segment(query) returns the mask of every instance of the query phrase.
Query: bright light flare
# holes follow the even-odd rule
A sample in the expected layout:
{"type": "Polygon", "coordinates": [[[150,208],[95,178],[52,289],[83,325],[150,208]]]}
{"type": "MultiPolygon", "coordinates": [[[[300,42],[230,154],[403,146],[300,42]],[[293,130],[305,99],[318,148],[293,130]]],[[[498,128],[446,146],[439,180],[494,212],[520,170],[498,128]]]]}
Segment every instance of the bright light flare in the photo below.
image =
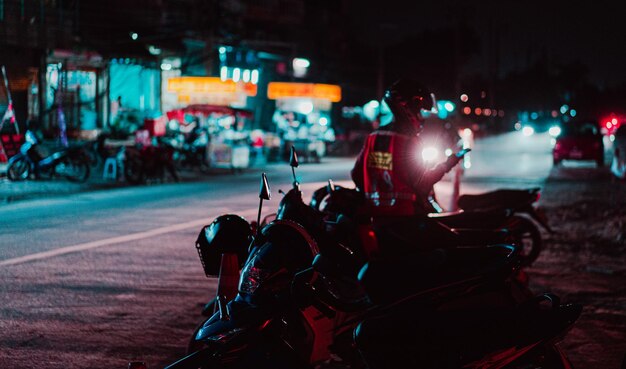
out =
{"type": "Polygon", "coordinates": [[[560,135],[562,131],[560,127],[558,126],[553,126],[549,128],[549,133],[551,136],[556,137],[560,135]]]}
{"type": "Polygon", "coordinates": [[[422,154],[422,159],[427,162],[431,162],[435,160],[438,157],[439,153],[436,147],[427,147],[422,150],[421,156],[422,154]]]}
{"type": "Polygon", "coordinates": [[[524,126],[522,130],[523,135],[528,137],[534,134],[534,130],[533,128],[529,126],[524,126]]]}

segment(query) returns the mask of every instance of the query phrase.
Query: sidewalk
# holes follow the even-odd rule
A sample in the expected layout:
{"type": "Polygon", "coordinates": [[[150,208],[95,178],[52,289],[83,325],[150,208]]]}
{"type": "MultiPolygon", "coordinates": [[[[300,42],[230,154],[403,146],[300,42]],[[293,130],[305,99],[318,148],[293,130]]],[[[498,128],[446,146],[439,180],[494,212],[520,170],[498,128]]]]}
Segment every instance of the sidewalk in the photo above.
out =
{"type": "MultiPolygon", "coordinates": [[[[103,178],[103,167],[90,167],[90,178],[84,183],[72,183],[63,178],[58,178],[51,180],[30,180],[14,182],[9,180],[6,176],[7,163],[0,163],[0,205],[16,201],[37,198],[59,196],[83,192],[125,187],[131,187],[135,185],[129,183],[123,178],[116,180],[103,178]]],[[[220,175],[228,175],[231,171],[216,169],[213,173],[207,174],[203,174],[197,171],[185,170],[177,171],[181,182],[190,182],[208,180],[212,177],[220,175]]],[[[165,183],[173,183],[171,177],[166,176],[165,183]]],[[[258,167],[253,166],[246,170],[254,170],[258,167]]]]}

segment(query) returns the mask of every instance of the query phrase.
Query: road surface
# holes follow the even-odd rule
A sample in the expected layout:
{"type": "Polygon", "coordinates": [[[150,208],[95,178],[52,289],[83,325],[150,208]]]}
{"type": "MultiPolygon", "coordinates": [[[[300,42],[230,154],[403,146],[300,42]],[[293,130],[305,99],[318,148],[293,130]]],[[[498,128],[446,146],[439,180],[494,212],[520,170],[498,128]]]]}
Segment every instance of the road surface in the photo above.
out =
{"type": "MultiPolygon", "coordinates": [[[[16,202],[0,207],[0,367],[23,368],[124,368],[129,360],[145,360],[153,367],[159,367],[181,356],[194,326],[201,320],[200,309],[212,296],[217,281],[204,277],[194,244],[201,227],[223,213],[237,213],[250,220],[256,219],[260,172],[252,171],[240,175],[211,177],[204,182],[135,187],[16,202]]],[[[461,193],[475,193],[502,187],[524,187],[543,186],[551,171],[549,137],[540,135],[525,137],[516,132],[477,142],[471,157],[472,168],[466,172],[461,187],[461,193]]],[[[303,164],[296,171],[307,197],[330,178],[343,185],[350,186],[349,175],[353,160],[328,158],[323,164],[303,164]]],[[[274,197],[265,204],[265,213],[274,212],[280,199],[277,189],[288,189],[292,180],[288,164],[272,164],[266,169],[274,197]]],[[[441,203],[448,207],[452,190],[451,182],[447,179],[436,186],[441,203]]]]}

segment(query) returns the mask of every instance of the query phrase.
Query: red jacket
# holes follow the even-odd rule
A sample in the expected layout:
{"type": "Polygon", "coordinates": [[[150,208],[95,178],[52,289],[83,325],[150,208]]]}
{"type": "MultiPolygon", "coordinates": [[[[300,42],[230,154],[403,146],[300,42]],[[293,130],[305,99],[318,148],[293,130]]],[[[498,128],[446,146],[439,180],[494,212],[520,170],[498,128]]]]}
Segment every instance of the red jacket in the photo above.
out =
{"type": "Polygon", "coordinates": [[[351,173],[353,181],[364,192],[368,205],[367,211],[374,217],[383,216],[406,216],[428,213],[427,206],[428,196],[435,183],[439,181],[449,169],[445,162],[431,169],[425,167],[421,154],[423,147],[419,138],[390,131],[375,131],[369,135],[351,173]]]}

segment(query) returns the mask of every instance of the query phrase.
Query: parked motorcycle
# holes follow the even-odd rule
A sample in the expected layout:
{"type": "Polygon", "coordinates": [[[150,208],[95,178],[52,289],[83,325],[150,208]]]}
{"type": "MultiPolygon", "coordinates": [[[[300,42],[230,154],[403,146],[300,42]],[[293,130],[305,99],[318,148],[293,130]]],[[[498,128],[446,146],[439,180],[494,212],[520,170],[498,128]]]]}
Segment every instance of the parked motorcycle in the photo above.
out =
{"type": "Polygon", "coordinates": [[[173,159],[177,167],[187,169],[198,170],[202,173],[207,173],[210,171],[211,167],[207,157],[208,133],[203,130],[199,130],[195,134],[183,140],[182,142],[173,138],[161,138],[160,143],[172,149],[173,151],[173,159]]]}
{"type": "Polygon", "coordinates": [[[453,212],[436,212],[442,208],[437,203],[433,193],[430,201],[435,211],[428,216],[452,228],[487,229],[497,229],[506,230],[510,236],[510,241],[521,247],[524,260],[524,266],[529,266],[537,259],[543,247],[543,242],[538,225],[551,233],[553,232],[544,215],[536,208],[535,203],[540,199],[540,188],[531,188],[527,189],[502,189],[481,194],[471,195],[461,195],[458,200],[459,211],[453,212]]]}
{"type": "MultiPolygon", "coordinates": [[[[371,260],[355,276],[353,251],[332,237],[340,222],[325,222],[323,214],[304,204],[295,173],[293,187],[281,200],[275,220],[253,233],[247,222],[234,216],[223,216],[201,232],[197,246],[206,273],[215,273],[230,263],[230,271],[236,271],[243,256],[248,255],[240,277],[236,297],[230,301],[219,291],[223,280],[221,275],[216,302],[217,312],[196,331],[191,353],[167,368],[241,368],[253,366],[259,368],[309,368],[337,356],[354,367],[366,364],[373,368],[381,368],[381,362],[399,363],[389,356],[392,349],[384,341],[393,342],[395,347],[418,355],[403,356],[401,365],[424,363],[441,368],[538,368],[572,368],[554,343],[580,315],[580,306],[560,304],[556,296],[547,294],[533,298],[531,292],[511,277],[519,267],[518,248],[506,245],[445,249],[419,255],[404,255],[394,260],[371,260]],[[397,317],[384,336],[377,335],[384,316],[397,317]],[[355,355],[352,334],[355,327],[356,344],[362,356],[355,355]],[[421,330],[407,331],[405,327],[415,327],[421,330]],[[403,326],[400,319],[411,323],[403,326]],[[444,340],[453,337],[451,344],[444,340]]],[[[259,223],[263,200],[270,197],[267,182],[263,175],[257,224],[259,223]]]]}
{"type": "Polygon", "coordinates": [[[176,181],[180,180],[174,164],[172,155],[174,150],[165,146],[138,146],[136,147],[127,147],[124,151],[124,174],[129,183],[134,184],[140,184],[149,181],[157,181],[164,182],[167,173],[176,181]]]}
{"type": "MultiPolygon", "coordinates": [[[[461,234],[466,241],[471,243],[484,241],[488,243],[513,243],[521,249],[522,266],[529,266],[537,259],[543,247],[543,243],[538,224],[548,231],[553,232],[545,218],[534,205],[540,197],[540,188],[530,189],[504,189],[477,195],[460,195],[458,203],[461,210],[453,212],[443,212],[442,207],[438,204],[433,190],[429,198],[431,206],[429,218],[443,224],[461,234]]],[[[362,194],[355,189],[346,188],[332,183],[315,191],[312,197],[310,205],[316,209],[331,213],[349,212],[355,214],[364,202],[362,194]]]]}
{"type": "Polygon", "coordinates": [[[39,143],[33,134],[29,131],[26,132],[26,141],[20,148],[20,152],[10,158],[7,170],[7,176],[10,180],[15,181],[25,180],[31,177],[31,173],[37,179],[41,178],[48,179],[56,177],[63,177],[72,182],[84,182],[89,178],[90,172],[89,161],[83,147],[79,146],[58,149],[50,154],[45,154],[39,143]]]}
{"type": "MultiPolygon", "coordinates": [[[[569,362],[553,343],[572,325],[580,313],[580,306],[560,304],[555,296],[548,294],[529,299],[527,293],[510,287],[515,283],[510,277],[519,266],[516,256],[516,248],[504,245],[478,248],[461,248],[434,253],[425,258],[403,258],[404,263],[370,262],[361,270],[358,280],[350,277],[341,262],[324,255],[324,246],[311,236],[304,227],[282,217],[302,207],[289,207],[290,195],[299,191],[295,186],[283,198],[276,220],[264,227],[255,235],[248,258],[242,270],[236,297],[228,303],[221,295],[217,300],[218,311],[198,329],[195,340],[198,344],[193,352],[166,368],[308,368],[319,364],[340,353],[346,354],[346,362],[356,365],[359,358],[349,344],[344,351],[336,351],[337,336],[349,337],[356,326],[356,345],[369,367],[378,368],[380,356],[372,355],[371,347],[380,346],[382,354],[389,354],[389,347],[383,341],[398,343],[394,337],[373,334],[381,316],[397,317],[391,333],[397,332],[408,340],[399,342],[404,350],[413,353],[430,353],[424,357],[409,355],[403,365],[426,362],[440,368],[502,368],[505,364],[512,368],[570,368],[569,362]],[[405,335],[407,326],[428,327],[425,331],[413,331],[405,335]],[[426,352],[420,344],[434,332],[426,352]],[[446,344],[443,339],[456,336],[455,344],[446,344]],[[400,325],[399,318],[409,321],[412,325],[400,325]],[[338,321],[339,313],[349,313],[338,321]],[[395,283],[383,283],[391,278],[395,283]],[[544,301],[549,303],[548,307],[541,306],[544,301]],[[411,333],[421,340],[411,339],[411,333]]],[[[242,252],[245,237],[240,237],[238,246],[229,251],[242,252]]],[[[306,221],[312,213],[290,214],[306,221]]],[[[262,188],[260,199],[269,198],[269,191],[262,188]]],[[[203,265],[216,265],[214,261],[203,259],[203,265]]],[[[241,232],[234,227],[230,231],[231,236],[241,232]]],[[[208,248],[200,253],[206,257],[211,254],[208,248]]],[[[394,357],[385,357],[393,363],[394,357]]]]}

